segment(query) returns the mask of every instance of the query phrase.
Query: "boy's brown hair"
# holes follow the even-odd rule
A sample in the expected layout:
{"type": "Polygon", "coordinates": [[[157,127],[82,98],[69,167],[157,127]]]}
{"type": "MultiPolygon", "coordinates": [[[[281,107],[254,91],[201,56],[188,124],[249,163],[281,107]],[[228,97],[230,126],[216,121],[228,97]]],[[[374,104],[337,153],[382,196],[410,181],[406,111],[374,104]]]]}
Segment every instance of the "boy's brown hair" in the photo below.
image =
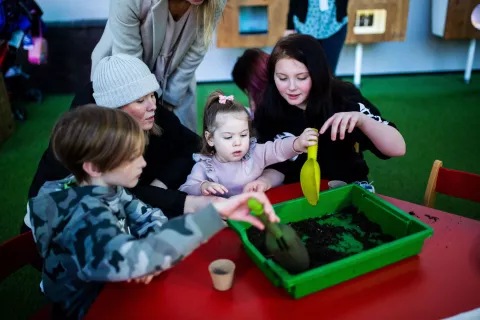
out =
{"type": "Polygon", "coordinates": [[[250,134],[250,138],[254,136],[254,131],[252,125],[251,117],[249,116],[248,112],[244,106],[232,98],[232,100],[226,99],[225,103],[220,103],[220,97],[224,95],[223,91],[217,90],[209,95],[204,111],[203,125],[202,146],[200,153],[206,155],[211,155],[215,153],[215,148],[208,144],[206,136],[206,132],[213,134],[217,126],[216,119],[217,114],[226,113],[242,113],[244,112],[248,120],[248,126],[250,134]]]}
{"type": "Polygon", "coordinates": [[[78,107],[65,113],[56,123],[51,137],[52,148],[56,157],[75,177],[78,183],[88,182],[90,177],[83,169],[83,163],[92,162],[100,172],[108,172],[118,167],[125,162],[132,160],[143,154],[145,146],[145,135],[137,121],[125,112],[119,109],[106,108],[92,104],[78,107]]]}

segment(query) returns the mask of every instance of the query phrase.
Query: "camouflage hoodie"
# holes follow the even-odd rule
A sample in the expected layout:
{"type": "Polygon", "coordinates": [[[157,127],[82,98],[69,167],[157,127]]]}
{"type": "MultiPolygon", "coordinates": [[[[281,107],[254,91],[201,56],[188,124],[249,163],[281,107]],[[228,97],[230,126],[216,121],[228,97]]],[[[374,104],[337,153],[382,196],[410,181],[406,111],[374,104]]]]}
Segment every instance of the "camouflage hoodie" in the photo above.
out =
{"type": "Polygon", "coordinates": [[[39,253],[44,259],[42,278],[45,294],[61,311],[63,317],[74,318],[82,318],[85,314],[100,292],[105,282],[123,281],[170,268],[225,226],[216,210],[211,205],[196,213],[186,215],[167,221],[161,210],[152,208],[135,198],[122,187],[80,186],[76,185],[73,176],[63,180],[45,183],[37,196],[29,201],[30,218],[39,253]]]}

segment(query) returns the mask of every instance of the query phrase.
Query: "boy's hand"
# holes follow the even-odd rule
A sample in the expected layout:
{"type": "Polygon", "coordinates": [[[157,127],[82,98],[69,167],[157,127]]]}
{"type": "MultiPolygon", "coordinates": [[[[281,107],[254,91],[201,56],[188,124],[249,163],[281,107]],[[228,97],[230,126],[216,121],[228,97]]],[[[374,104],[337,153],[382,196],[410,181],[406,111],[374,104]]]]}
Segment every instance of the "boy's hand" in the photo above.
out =
{"type": "Polygon", "coordinates": [[[265,225],[257,218],[250,214],[250,210],[248,207],[248,201],[250,198],[254,198],[264,205],[264,211],[268,218],[272,222],[278,222],[280,221],[267,197],[264,193],[254,192],[247,193],[243,193],[229,198],[224,201],[214,202],[212,204],[223,218],[227,218],[233,220],[248,222],[262,231],[265,225]]]}
{"type": "Polygon", "coordinates": [[[264,192],[271,188],[271,186],[266,182],[260,179],[253,181],[246,184],[243,189],[243,192],[264,192]]]}
{"type": "Polygon", "coordinates": [[[307,152],[308,147],[316,145],[318,142],[318,132],[314,129],[310,128],[306,128],[303,133],[295,139],[293,147],[295,151],[300,152],[307,152]]]}
{"type": "Polygon", "coordinates": [[[325,133],[327,129],[331,126],[331,140],[335,141],[338,133],[341,141],[345,138],[345,134],[348,128],[348,133],[351,133],[355,127],[360,127],[363,125],[364,119],[366,115],[360,112],[355,111],[353,112],[344,112],[336,113],[325,122],[320,131],[320,135],[321,134],[325,133]]]}
{"type": "Polygon", "coordinates": [[[205,181],[201,184],[200,188],[203,195],[213,195],[219,193],[223,195],[223,194],[228,193],[228,189],[222,185],[217,183],[205,181]]]}

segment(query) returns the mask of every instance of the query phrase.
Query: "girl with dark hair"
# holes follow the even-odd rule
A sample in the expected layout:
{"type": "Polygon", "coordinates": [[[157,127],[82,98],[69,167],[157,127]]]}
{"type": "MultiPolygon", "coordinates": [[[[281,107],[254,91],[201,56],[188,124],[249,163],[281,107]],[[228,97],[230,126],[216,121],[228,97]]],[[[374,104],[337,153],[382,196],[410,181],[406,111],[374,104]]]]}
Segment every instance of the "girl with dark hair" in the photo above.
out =
{"type": "MultiPolygon", "coordinates": [[[[257,107],[254,120],[254,127],[257,131],[260,142],[299,134],[307,127],[319,129],[318,160],[320,164],[322,179],[333,180],[342,180],[349,183],[357,181],[367,181],[369,170],[362,153],[355,150],[355,144],[359,143],[360,151],[369,150],[382,159],[404,155],[406,148],[404,139],[394,124],[382,118],[378,109],[369,102],[353,85],[333,77],[322,47],[313,36],[294,34],[280,40],[274,48],[268,62],[267,71],[268,82],[265,91],[263,102],[257,107]]],[[[285,174],[284,183],[298,182],[301,168],[306,159],[306,155],[299,155],[298,157],[272,167],[285,174]]]]}

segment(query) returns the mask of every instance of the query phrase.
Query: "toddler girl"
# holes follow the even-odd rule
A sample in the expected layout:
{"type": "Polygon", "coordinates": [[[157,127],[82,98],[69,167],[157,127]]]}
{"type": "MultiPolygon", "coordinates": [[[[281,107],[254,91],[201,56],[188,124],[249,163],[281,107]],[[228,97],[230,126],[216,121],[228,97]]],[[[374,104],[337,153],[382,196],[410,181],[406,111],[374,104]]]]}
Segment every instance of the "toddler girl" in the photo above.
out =
{"type": "Polygon", "coordinates": [[[290,159],[301,153],[306,152],[308,146],[315,145],[318,139],[318,134],[315,130],[308,128],[299,136],[288,137],[263,144],[257,144],[252,132],[251,120],[246,109],[231,96],[226,96],[220,91],[216,91],[209,96],[204,112],[203,139],[203,146],[200,154],[194,154],[193,157],[196,162],[186,182],[178,189],[192,195],[220,195],[227,197],[240,194],[246,185],[256,181],[267,166],[290,159]]]}

